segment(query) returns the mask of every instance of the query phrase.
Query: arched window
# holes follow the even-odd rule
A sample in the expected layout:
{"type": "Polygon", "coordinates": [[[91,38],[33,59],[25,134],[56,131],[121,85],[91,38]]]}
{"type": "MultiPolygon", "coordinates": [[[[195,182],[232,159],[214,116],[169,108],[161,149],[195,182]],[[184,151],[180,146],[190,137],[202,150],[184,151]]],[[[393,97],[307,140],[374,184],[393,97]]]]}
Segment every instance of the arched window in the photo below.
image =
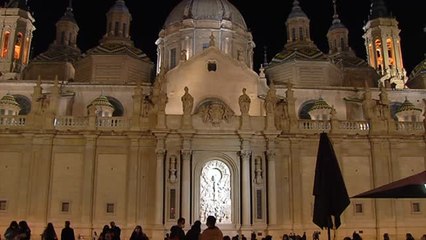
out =
{"type": "Polygon", "coordinates": [[[127,26],[126,23],[123,23],[122,26],[123,28],[122,33],[123,37],[126,37],[127,31],[126,32],[127,28],[126,30],[127,26]]]}
{"type": "Polygon", "coordinates": [[[113,105],[114,109],[114,111],[112,115],[114,117],[119,116],[123,116],[124,112],[124,110],[123,106],[120,102],[120,101],[113,97],[109,96],[107,96],[108,101],[113,105]]]}
{"type": "Polygon", "coordinates": [[[340,39],[340,44],[341,50],[345,50],[345,41],[343,37],[341,38],[340,39]]]}
{"type": "Polygon", "coordinates": [[[213,160],[208,162],[203,168],[200,177],[200,214],[199,219],[201,222],[205,222],[208,216],[215,216],[218,223],[232,223],[232,210],[231,187],[231,176],[229,167],[224,162],[217,160],[213,160]]]}
{"type": "Polygon", "coordinates": [[[22,33],[18,33],[17,35],[15,44],[14,49],[14,59],[17,60],[20,58],[22,45],[23,39],[22,40],[23,36],[22,33]]]}
{"type": "Polygon", "coordinates": [[[304,40],[304,36],[303,29],[302,27],[299,27],[299,38],[302,42],[304,40]]]}
{"type": "Polygon", "coordinates": [[[395,64],[394,57],[394,52],[393,43],[391,39],[387,39],[386,43],[387,47],[388,55],[389,59],[389,63],[390,65],[394,65],[395,64]]]}
{"type": "Polygon", "coordinates": [[[25,45],[23,53],[24,58],[23,60],[23,64],[27,64],[28,62],[29,56],[29,52],[30,42],[28,36],[25,41],[25,45]]]}
{"type": "Polygon", "coordinates": [[[296,29],[294,28],[292,28],[292,41],[295,41],[296,39],[296,29]]]}
{"type": "Polygon", "coordinates": [[[3,41],[1,55],[2,58],[6,58],[7,56],[9,43],[10,37],[10,32],[6,31],[3,36],[3,41]]]}
{"type": "Polygon", "coordinates": [[[299,111],[299,119],[311,119],[311,118],[308,112],[309,112],[310,108],[311,109],[315,102],[315,100],[309,100],[305,102],[304,102],[301,107],[299,111]]]}
{"type": "Polygon", "coordinates": [[[119,21],[115,22],[114,32],[114,36],[119,36],[119,22],[117,22],[119,21]]]}
{"type": "Polygon", "coordinates": [[[17,114],[22,115],[28,115],[30,113],[31,109],[31,102],[29,98],[23,95],[22,95],[17,94],[12,96],[16,99],[15,100],[19,105],[21,109],[19,113],[17,114]]]}
{"type": "Polygon", "coordinates": [[[65,44],[65,32],[63,31],[62,30],[61,35],[60,44],[65,44]]]}

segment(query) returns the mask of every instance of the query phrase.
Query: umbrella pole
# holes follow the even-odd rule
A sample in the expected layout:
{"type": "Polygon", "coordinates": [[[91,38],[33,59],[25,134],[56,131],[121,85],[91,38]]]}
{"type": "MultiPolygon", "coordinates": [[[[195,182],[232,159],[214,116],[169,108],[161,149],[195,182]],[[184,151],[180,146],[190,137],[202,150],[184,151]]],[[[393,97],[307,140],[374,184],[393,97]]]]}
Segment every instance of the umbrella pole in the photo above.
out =
{"type": "Polygon", "coordinates": [[[327,229],[328,240],[331,240],[330,233],[330,229],[328,226],[327,229]]]}

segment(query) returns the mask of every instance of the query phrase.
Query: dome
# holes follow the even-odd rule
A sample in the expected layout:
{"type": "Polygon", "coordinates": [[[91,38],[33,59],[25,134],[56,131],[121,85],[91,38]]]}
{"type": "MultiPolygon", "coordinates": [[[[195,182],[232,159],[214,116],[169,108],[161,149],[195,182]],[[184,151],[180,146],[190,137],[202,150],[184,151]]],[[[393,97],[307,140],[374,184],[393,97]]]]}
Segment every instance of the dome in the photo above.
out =
{"type": "Polygon", "coordinates": [[[314,104],[309,111],[310,112],[315,110],[324,109],[332,109],[332,107],[330,107],[326,101],[321,98],[317,100],[316,100],[314,104]]]}
{"type": "Polygon", "coordinates": [[[288,17],[288,19],[295,18],[300,18],[298,17],[307,18],[307,16],[302,9],[301,10],[300,4],[298,0],[294,0],[293,5],[292,11],[290,13],[288,17]]]}
{"type": "Polygon", "coordinates": [[[5,106],[10,106],[20,108],[20,105],[19,104],[14,97],[15,96],[9,95],[11,94],[7,94],[1,98],[0,101],[0,105],[5,106]]]}
{"type": "Polygon", "coordinates": [[[404,102],[402,104],[397,110],[396,113],[398,113],[408,111],[416,111],[420,112],[422,111],[421,109],[414,106],[414,104],[413,104],[406,98],[404,102]]]}
{"type": "Polygon", "coordinates": [[[68,21],[76,24],[76,21],[71,7],[68,7],[65,13],[61,18],[60,20],[63,21],[68,21]]]}
{"type": "Polygon", "coordinates": [[[105,96],[102,95],[97,98],[93,100],[89,106],[93,106],[91,105],[98,107],[104,107],[113,108],[113,105],[111,104],[106,96],[105,96]]]}
{"type": "Polygon", "coordinates": [[[165,22],[165,27],[173,24],[178,23],[185,19],[204,20],[215,20],[219,21],[223,20],[227,20],[247,30],[247,27],[243,17],[236,7],[230,3],[226,0],[183,0],[175,7],[169,15],[165,22]]]}
{"type": "Polygon", "coordinates": [[[126,5],[124,1],[125,0],[117,0],[114,5],[110,8],[109,12],[122,12],[129,13],[129,10],[126,5]]]}
{"type": "Polygon", "coordinates": [[[419,75],[424,74],[426,73],[426,58],[416,66],[415,67],[411,73],[410,76],[410,78],[414,78],[419,75]]]}

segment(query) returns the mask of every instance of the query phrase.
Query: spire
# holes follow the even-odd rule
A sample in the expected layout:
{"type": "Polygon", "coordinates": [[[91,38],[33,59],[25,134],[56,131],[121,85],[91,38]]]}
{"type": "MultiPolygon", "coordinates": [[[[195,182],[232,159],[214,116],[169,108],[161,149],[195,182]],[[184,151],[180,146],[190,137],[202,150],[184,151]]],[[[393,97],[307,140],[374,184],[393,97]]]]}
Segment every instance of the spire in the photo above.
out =
{"type": "Polygon", "coordinates": [[[386,18],[391,17],[384,1],[385,0],[372,0],[369,18],[371,19],[382,18],[386,18]]]}
{"type": "Polygon", "coordinates": [[[339,17],[337,10],[337,0],[333,0],[333,11],[334,9],[332,24],[329,29],[327,34],[329,49],[329,53],[334,54],[332,53],[342,52],[346,51],[350,49],[349,44],[348,35],[349,31],[348,30],[340,20],[339,17]]]}
{"type": "Polygon", "coordinates": [[[66,21],[70,21],[74,23],[76,23],[73,12],[72,4],[72,0],[69,0],[68,5],[67,7],[64,15],[64,16],[60,19],[66,21]]]}
{"type": "Polygon", "coordinates": [[[340,22],[339,16],[337,12],[336,0],[333,0],[333,8],[334,12],[333,17],[333,24],[335,21],[338,22],[336,21],[340,22]]]}
{"type": "Polygon", "coordinates": [[[344,28],[346,27],[342,24],[337,11],[337,3],[336,5],[337,0],[333,0],[333,12],[334,10],[333,17],[332,25],[329,30],[329,31],[336,28],[344,28]]]}
{"type": "Polygon", "coordinates": [[[266,66],[268,65],[267,52],[267,46],[264,46],[264,61],[263,66],[267,67],[266,66]]]}
{"type": "Polygon", "coordinates": [[[69,0],[68,6],[67,9],[70,9],[72,12],[73,7],[72,9],[72,0],[69,0]]]}

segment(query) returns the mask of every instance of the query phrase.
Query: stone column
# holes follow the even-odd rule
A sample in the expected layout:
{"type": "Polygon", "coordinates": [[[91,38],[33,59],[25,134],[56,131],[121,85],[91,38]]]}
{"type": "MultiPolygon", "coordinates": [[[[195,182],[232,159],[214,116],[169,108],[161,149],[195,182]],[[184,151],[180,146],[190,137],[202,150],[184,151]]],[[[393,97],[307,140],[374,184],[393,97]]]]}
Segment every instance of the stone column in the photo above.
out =
{"type": "Polygon", "coordinates": [[[242,192],[241,200],[242,204],[242,220],[241,225],[242,223],[242,228],[246,228],[250,227],[251,221],[250,223],[251,204],[250,185],[251,187],[250,181],[251,183],[250,174],[250,163],[251,151],[249,150],[242,150],[240,153],[241,156],[242,166],[241,172],[242,176],[241,184],[242,192]]]}
{"type": "Polygon", "coordinates": [[[185,149],[181,151],[182,161],[181,171],[182,177],[182,182],[181,203],[182,208],[181,209],[181,216],[189,220],[190,214],[190,201],[191,203],[190,194],[190,174],[191,176],[190,161],[192,152],[188,149],[185,149]]]}
{"type": "Polygon", "coordinates": [[[156,156],[156,185],[155,190],[156,188],[155,207],[155,224],[159,226],[159,227],[163,225],[164,204],[163,201],[164,191],[163,187],[164,183],[164,157],[166,152],[164,146],[165,148],[165,141],[164,137],[160,137],[157,141],[156,156]]]}
{"type": "Polygon", "coordinates": [[[85,142],[83,169],[83,182],[82,187],[83,189],[82,194],[81,217],[81,221],[83,225],[87,225],[92,227],[93,213],[95,208],[94,205],[94,187],[95,169],[96,149],[97,135],[85,135],[86,143],[85,142]]]}
{"type": "MultiPolygon", "coordinates": [[[[276,225],[277,223],[277,218],[276,214],[277,210],[276,199],[276,180],[275,167],[276,169],[275,162],[275,150],[270,146],[269,147],[267,151],[268,163],[268,208],[269,224],[272,225],[276,225]]],[[[272,143],[267,144],[272,145],[272,143]]]]}
{"type": "Polygon", "coordinates": [[[128,201],[127,202],[127,222],[129,223],[137,221],[139,213],[139,211],[135,211],[135,209],[141,209],[138,206],[139,187],[138,174],[139,167],[138,163],[139,153],[138,154],[139,146],[139,137],[135,135],[133,136],[129,136],[129,154],[128,158],[127,177],[127,187],[128,185],[127,197],[128,201]]]}

